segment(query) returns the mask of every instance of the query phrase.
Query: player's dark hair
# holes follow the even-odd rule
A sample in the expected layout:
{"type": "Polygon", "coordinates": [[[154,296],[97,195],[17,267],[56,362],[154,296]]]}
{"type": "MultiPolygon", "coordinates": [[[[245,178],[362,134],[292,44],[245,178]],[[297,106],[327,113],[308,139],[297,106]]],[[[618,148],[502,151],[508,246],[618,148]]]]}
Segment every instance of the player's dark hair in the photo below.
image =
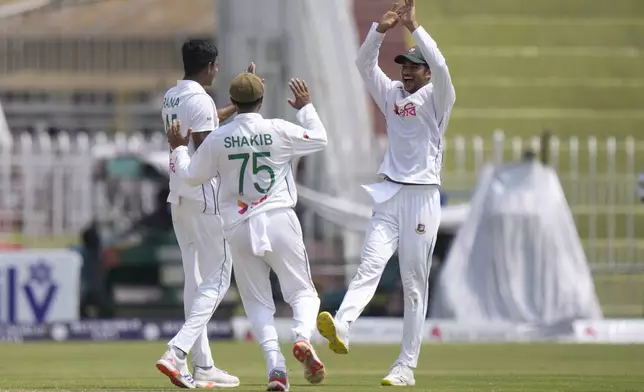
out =
{"type": "Polygon", "coordinates": [[[263,101],[263,97],[262,97],[257,100],[252,102],[246,103],[241,103],[231,99],[231,103],[236,106],[238,113],[251,113],[257,111],[257,107],[261,105],[263,101]]]}
{"type": "Polygon", "coordinates": [[[214,44],[210,41],[205,39],[192,39],[185,42],[182,46],[182,54],[185,76],[195,76],[210,63],[214,64],[218,56],[218,50],[214,44]]]}

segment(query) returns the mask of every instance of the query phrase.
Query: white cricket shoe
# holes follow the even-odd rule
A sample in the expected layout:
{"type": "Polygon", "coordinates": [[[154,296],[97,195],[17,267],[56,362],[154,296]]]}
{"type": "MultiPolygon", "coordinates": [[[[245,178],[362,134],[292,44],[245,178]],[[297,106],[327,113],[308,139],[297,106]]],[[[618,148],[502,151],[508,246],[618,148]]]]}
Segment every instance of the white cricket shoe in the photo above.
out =
{"type": "Polygon", "coordinates": [[[290,386],[288,380],[287,374],[285,370],[275,369],[270,372],[268,385],[266,391],[288,392],[290,386]]]}
{"type": "Polygon", "coordinates": [[[194,380],[197,388],[232,388],[240,385],[240,380],[235,376],[234,376],[214,366],[207,370],[200,367],[194,367],[194,380]]]}
{"type": "Polygon", "coordinates": [[[317,318],[317,328],[320,334],[329,341],[329,348],[337,354],[348,354],[349,350],[349,326],[345,323],[339,321],[333,318],[329,312],[321,312],[317,318]]]}
{"type": "Polygon", "coordinates": [[[317,355],[312,345],[307,340],[298,340],[293,347],[293,355],[304,367],[305,378],[312,384],[319,384],[325,379],[325,367],[317,355]]]}
{"type": "Polygon", "coordinates": [[[181,388],[187,388],[192,389],[196,388],[195,382],[189,370],[186,359],[179,358],[175,353],[173,349],[168,349],[166,352],[156,364],[157,369],[162,373],[168,377],[173,384],[181,388]]]}
{"type": "Polygon", "coordinates": [[[413,369],[409,367],[399,363],[395,363],[389,372],[389,373],[381,382],[381,386],[415,386],[415,381],[413,373],[413,369]]]}

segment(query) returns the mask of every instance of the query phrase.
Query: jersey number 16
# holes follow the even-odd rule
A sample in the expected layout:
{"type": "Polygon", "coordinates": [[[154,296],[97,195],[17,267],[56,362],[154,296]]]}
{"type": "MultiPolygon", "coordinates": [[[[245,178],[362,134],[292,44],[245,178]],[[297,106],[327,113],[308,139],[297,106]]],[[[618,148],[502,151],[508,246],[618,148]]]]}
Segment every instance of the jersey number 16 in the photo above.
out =
{"type": "Polygon", "coordinates": [[[275,183],[275,175],[273,169],[267,165],[258,165],[258,158],[265,157],[270,157],[270,152],[255,152],[251,153],[246,153],[232,154],[228,155],[228,160],[242,160],[239,177],[239,186],[238,191],[240,196],[244,194],[244,178],[248,162],[252,155],[252,174],[257,175],[263,171],[267,172],[270,177],[270,183],[267,188],[263,188],[256,182],[253,183],[256,191],[262,194],[268,193],[275,183]]]}

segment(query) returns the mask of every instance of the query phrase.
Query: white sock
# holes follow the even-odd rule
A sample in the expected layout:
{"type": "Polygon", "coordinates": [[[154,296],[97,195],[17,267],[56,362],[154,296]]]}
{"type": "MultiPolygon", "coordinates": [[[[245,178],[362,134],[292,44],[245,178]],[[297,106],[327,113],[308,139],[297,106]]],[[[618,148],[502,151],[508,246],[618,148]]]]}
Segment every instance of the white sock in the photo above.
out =
{"type": "Polygon", "coordinates": [[[280,369],[286,371],[285,359],[280,350],[279,343],[277,340],[268,340],[260,344],[264,354],[267,370],[267,378],[271,371],[275,369],[280,369]]]}
{"type": "Polygon", "coordinates": [[[296,325],[294,329],[295,334],[299,339],[303,339],[309,342],[316,327],[316,321],[320,306],[320,300],[315,294],[310,296],[302,297],[290,304],[293,312],[293,318],[295,321],[296,325]]]}

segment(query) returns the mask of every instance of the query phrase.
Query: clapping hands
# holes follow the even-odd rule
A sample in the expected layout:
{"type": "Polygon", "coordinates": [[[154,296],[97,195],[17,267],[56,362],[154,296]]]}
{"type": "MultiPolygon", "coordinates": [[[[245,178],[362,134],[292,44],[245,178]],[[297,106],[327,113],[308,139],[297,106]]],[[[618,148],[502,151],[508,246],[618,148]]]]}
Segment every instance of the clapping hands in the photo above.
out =
{"type": "Polygon", "coordinates": [[[382,17],[377,28],[377,32],[384,33],[394,27],[400,22],[412,32],[418,27],[418,25],[415,19],[415,0],[405,0],[403,4],[398,1],[400,0],[396,0],[389,9],[382,17]]]}

